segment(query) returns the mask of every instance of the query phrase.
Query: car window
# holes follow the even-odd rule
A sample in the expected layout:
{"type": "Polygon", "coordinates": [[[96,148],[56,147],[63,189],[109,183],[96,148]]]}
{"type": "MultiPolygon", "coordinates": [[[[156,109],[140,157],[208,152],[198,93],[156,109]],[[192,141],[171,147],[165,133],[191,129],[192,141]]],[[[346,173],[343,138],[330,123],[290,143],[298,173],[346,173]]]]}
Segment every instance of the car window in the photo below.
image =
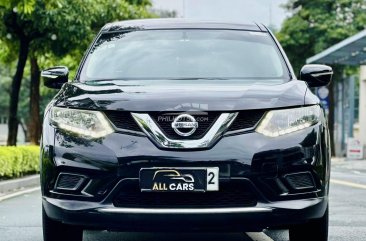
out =
{"type": "Polygon", "coordinates": [[[231,30],[177,29],[179,30],[150,30],[103,34],[92,48],[82,69],[80,77],[81,81],[117,79],[144,79],[148,80],[159,79],[255,79],[257,83],[259,79],[283,82],[289,78],[285,63],[269,33],[231,30]]]}

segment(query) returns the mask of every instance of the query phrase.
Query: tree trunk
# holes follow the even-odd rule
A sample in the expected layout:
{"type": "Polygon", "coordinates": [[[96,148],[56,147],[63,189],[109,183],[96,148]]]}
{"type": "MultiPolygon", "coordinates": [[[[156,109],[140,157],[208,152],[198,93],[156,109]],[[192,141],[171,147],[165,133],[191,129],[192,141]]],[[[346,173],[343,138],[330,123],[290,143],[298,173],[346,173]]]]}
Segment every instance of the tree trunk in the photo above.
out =
{"type": "Polygon", "coordinates": [[[39,143],[41,133],[41,129],[40,106],[40,71],[36,56],[32,56],[30,59],[31,68],[31,72],[30,95],[30,104],[29,108],[30,114],[30,121],[28,127],[28,133],[29,141],[33,144],[38,145],[39,143]]]}
{"type": "Polygon", "coordinates": [[[19,122],[19,126],[20,125],[23,131],[26,143],[28,140],[28,129],[27,128],[24,124],[20,118],[19,122]]]}
{"type": "Polygon", "coordinates": [[[18,121],[17,114],[18,108],[19,94],[25,66],[28,55],[29,47],[29,41],[25,39],[21,39],[20,42],[18,61],[16,71],[12,81],[9,108],[8,129],[8,133],[7,146],[15,146],[17,141],[18,125],[18,121]]]}

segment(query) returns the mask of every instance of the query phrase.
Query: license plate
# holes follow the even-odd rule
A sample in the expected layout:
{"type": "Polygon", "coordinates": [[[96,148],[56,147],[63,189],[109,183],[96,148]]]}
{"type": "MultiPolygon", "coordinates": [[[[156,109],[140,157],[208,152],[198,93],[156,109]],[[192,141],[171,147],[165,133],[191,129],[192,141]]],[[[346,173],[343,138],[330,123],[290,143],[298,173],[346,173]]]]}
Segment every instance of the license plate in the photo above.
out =
{"type": "Polygon", "coordinates": [[[219,167],[201,168],[172,168],[142,168],[140,171],[140,187],[142,192],[194,192],[219,191],[219,167]]]}

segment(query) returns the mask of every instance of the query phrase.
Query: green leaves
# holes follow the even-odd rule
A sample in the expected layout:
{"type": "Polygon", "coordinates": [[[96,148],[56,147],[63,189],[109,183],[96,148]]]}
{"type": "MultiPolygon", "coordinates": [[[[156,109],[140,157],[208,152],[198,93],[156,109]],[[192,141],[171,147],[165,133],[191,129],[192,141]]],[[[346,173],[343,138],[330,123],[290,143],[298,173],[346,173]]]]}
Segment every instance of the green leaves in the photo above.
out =
{"type": "Polygon", "coordinates": [[[293,15],[285,20],[280,31],[277,36],[294,66],[295,71],[298,72],[306,59],[352,35],[363,29],[366,23],[366,2],[363,0],[289,0],[285,6],[293,15]]]}
{"type": "Polygon", "coordinates": [[[37,0],[0,0],[0,7],[2,7],[8,10],[11,10],[18,13],[25,14],[31,14],[34,10],[35,5],[37,0]]]}
{"type": "Polygon", "coordinates": [[[21,0],[23,1],[19,1],[19,2],[16,8],[17,8],[17,11],[19,11],[25,14],[31,14],[34,10],[36,2],[36,0],[21,0]]]}
{"type": "Polygon", "coordinates": [[[12,178],[21,176],[26,174],[39,172],[39,160],[40,150],[38,146],[31,146],[9,147],[0,147],[0,178],[4,177],[8,178],[12,178]]]}

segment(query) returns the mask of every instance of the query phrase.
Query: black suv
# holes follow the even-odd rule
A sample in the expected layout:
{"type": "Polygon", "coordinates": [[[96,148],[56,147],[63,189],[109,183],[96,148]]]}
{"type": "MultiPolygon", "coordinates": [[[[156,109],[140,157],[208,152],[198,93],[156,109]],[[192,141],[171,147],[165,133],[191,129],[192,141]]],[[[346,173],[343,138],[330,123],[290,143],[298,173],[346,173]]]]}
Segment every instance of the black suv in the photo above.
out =
{"type": "Polygon", "coordinates": [[[43,225],[45,241],[82,240],[83,229],[94,229],[122,231],[259,231],[265,228],[289,227],[291,241],[309,240],[326,241],[328,228],[328,198],[330,167],[329,133],[323,109],[310,88],[327,85],[331,80],[332,68],[322,65],[305,65],[297,80],[288,59],[273,35],[265,26],[256,24],[237,24],[175,20],[141,20],[118,22],[105,25],[94,40],[82,61],[73,81],[68,82],[68,68],[56,67],[42,71],[46,86],[61,89],[45,110],[41,155],[41,177],[43,201],[43,225]]]}

